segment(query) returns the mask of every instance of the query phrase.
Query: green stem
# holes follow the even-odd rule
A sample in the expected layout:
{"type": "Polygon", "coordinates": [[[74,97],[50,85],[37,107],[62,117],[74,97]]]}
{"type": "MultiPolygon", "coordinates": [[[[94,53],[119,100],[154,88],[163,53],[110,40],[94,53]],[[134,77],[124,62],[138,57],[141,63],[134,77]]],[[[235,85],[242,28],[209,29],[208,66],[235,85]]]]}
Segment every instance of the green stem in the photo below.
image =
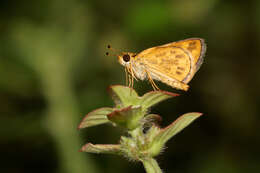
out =
{"type": "Polygon", "coordinates": [[[162,173],[162,171],[159,166],[156,160],[152,158],[144,158],[146,159],[142,159],[142,162],[147,173],[162,173]]]}

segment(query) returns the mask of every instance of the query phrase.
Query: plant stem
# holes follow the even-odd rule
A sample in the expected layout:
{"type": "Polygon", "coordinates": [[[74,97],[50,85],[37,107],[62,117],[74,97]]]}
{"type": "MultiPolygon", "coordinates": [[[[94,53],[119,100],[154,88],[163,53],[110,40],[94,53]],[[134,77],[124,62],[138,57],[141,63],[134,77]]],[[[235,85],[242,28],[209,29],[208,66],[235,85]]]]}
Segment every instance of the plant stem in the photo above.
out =
{"type": "Polygon", "coordinates": [[[152,158],[144,158],[146,159],[142,159],[142,162],[147,173],[162,173],[162,171],[159,166],[156,160],[152,158]]]}

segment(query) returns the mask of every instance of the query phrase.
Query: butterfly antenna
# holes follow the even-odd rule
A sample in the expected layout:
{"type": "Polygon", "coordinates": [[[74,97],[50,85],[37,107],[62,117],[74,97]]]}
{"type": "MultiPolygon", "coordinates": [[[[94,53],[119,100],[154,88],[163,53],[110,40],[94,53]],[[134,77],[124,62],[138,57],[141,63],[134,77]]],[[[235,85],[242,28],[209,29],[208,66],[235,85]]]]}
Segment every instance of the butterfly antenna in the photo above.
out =
{"type": "Polygon", "coordinates": [[[108,52],[104,53],[107,55],[105,56],[118,56],[118,54],[112,54],[108,52]]]}
{"type": "Polygon", "coordinates": [[[111,47],[111,45],[107,45],[107,48],[113,52],[117,54],[109,54],[107,51],[106,55],[118,56],[120,53],[118,52],[122,52],[111,47]]]}

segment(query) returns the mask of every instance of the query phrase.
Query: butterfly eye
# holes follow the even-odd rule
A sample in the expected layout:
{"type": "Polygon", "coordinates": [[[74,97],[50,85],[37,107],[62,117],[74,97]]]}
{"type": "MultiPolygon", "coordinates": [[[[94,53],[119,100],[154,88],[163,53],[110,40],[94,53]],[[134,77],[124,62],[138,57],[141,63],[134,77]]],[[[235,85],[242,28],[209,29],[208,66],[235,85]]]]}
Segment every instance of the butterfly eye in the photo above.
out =
{"type": "Polygon", "coordinates": [[[123,55],[123,60],[126,62],[130,61],[130,57],[127,53],[126,55],[123,55]]]}

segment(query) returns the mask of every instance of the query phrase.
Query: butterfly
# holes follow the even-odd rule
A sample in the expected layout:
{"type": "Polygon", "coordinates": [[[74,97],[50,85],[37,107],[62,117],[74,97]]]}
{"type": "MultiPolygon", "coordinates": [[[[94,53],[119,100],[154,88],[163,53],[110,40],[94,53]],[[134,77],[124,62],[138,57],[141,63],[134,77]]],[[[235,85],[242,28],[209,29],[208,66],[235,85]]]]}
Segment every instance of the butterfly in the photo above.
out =
{"type": "MultiPolygon", "coordinates": [[[[199,69],[201,67],[206,50],[206,45],[204,40],[200,38],[190,38],[183,40],[174,42],[150,48],[146,49],[139,53],[124,52],[120,55],[117,56],[119,63],[125,67],[126,76],[129,86],[133,86],[134,80],[144,80],[148,79],[152,86],[154,90],[160,90],[158,86],[155,84],[154,80],[162,82],[174,88],[186,91],[190,88],[188,84],[195,74],[199,69]]],[[[110,46],[107,47],[111,48],[110,46]]]]}

